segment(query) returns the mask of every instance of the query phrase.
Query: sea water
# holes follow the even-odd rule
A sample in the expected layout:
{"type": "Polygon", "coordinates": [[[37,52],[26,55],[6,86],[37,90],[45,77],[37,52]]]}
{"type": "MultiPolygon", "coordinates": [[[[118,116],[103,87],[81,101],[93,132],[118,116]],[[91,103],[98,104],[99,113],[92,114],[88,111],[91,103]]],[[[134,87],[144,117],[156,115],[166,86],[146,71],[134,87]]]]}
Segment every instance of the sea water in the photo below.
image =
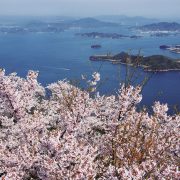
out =
{"type": "MultiPolygon", "coordinates": [[[[120,39],[96,38],[95,39],[86,37],[76,36],[75,33],[96,32],[117,33],[125,35],[131,34],[136,35],[135,32],[131,32],[126,28],[119,27],[117,28],[81,29],[82,28],[71,29],[58,33],[43,33],[9,34],[0,34],[0,67],[5,68],[7,73],[16,72],[21,76],[24,77],[29,69],[40,71],[39,82],[45,86],[50,83],[63,79],[74,80],[81,80],[81,74],[87,75],[90,79],[90,75],[95,71],[100,71],[101,77],[101,83],[97,90],[102,94],[108,95],[117,93],[120,84],[124,80],[126,72],[126,66],[122,65],[114,65],[109,62],[92,62],[89,60],[89,56],[97,54],[105,54],[109,53],[114,54],[124,51],[132,54],[140,51],[141,55],[147,56],[150,55],[160,54],[174,58],[180,59],[180,55],[159,49],[159,46],[163,44],[171,45],[180,44],[180,36],[155,37],[151,37],[147,35],[141,38],[137,39],[124,38],[120,39]],[[91,49],[91,45],[99,44],[103,47],[100,49],[91,49]]],[[[138,79],[142,80],[146,76],[152,76],[143,90],[143,98],[142,103],[150,107],[155,100],[159,100],[164,103],[168,103],[171,108],[174,105],[180,105],[180,71],[152,73],[146,73],[139,69],[138,72],[138,79]]]]}

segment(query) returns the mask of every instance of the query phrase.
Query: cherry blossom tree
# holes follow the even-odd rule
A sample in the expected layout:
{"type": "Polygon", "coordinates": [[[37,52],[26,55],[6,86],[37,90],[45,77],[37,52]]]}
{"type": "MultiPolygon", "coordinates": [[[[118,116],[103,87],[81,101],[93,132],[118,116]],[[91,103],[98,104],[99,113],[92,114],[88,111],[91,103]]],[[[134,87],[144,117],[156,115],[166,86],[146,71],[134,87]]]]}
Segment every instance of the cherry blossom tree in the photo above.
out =
{"type": "Polygon", "coordinates": [[[134,87],[130,85],[126,86],[122,84],[117,96],[100,96],[96,91],[96,87],[100,79],[100,74],[96,72],[93,73],[92,78],[88,83],[90,87],[90,91],[86,91],[72,85],[67,81],[59,81],[49,85],[45,88],[37,82],[38,72],[29,71],[26,79],[18,77],[15,73],[5,75],[5,70],[0,70],[0,172],[0,178],[10,180],[28,180],[32,179],[43,180],[71,180],[97,179],[104,180],[135,179],[139,180],[144,179],[178,179],[180,176],[179,169],[180,151],[179,147],[180,131],[179,127],[180,121],[180,114],[167,115],[168,106],[156,101],[152,108],[154,112],[150,114],[146,109],[137,110],[137,104],[141,102],[142,98],[141,91],[141,86],[134,87]],[[46,88],[51,92],[50,98],[46,93],[46,88]],[[94,91],[96,96],[89,95],[94,91]]]}

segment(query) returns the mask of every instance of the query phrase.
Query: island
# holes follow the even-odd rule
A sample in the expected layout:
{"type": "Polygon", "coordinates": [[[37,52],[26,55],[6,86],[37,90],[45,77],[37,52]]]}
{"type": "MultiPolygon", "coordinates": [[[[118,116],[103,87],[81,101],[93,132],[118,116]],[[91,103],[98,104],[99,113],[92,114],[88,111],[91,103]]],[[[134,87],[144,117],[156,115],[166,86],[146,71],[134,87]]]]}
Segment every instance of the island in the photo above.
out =
{"type": "Polygon", "coordinates": [[[93,49],[97,49],[101,48],[101,45],[97,44],[93,45],[91,45],[92,50],[93,49]]]}
{"type": "Polygon", "coordinates": [[[133,35],[126,35],[115,33],[108,33],[94,32],[91,32],[87,33],[76,33],[77,36],[87,37],[94,38],[106,38],[117,39],[126,38],[137,39],[142,37],[143,36],[133,35]]]}
{"type": "Polygon", "coordinates": [[[158,48],[165,50],[167,50],[174,53],[180,54],[180,45],[173,45],[175,46],[171,45],[162,45],[158,48]]]}
{"type": "Polygon", "coordinates": [[[150,32],[150,36],[153,37],[163,37],[174,36],[178,35],[178,33],[170,32],[160,32],[162,31],[158,32],[152,32],[154,31],[150,32]]]}
{"type": "Polygon", "coordinates": [[[180,59],[174,59],[161,55],[144,56],[134,55],[129,55],[129,54],[125,52],[121,52],[121,53],[114,55],[109,54],[101,55],[94,55],[89,58],[92,61],[108,61],[113,63],[114,64],[122,64],[139,67],[143,68],[144,71],[160,72],[161,71],[175,71],[180,70],[180,59]]]}
{"type": "Polygon", "coordinates": [[[141,33],[142,34],[147,34],[151,36],[149,37],[162,37],[175,36],[179,36],[180,34],[180,24],[175,22],[160,22],[158,23],[154,23],[141,26],[132,27],[132,29],[134,29],[141,33]]]}
{"type": "Polygon", "coordinates": [[[154,23],[142,26],[137,27],[137,29],[144,31],[148,31],[161,32],[161,31],[164,32],[162,31],[173,32],[180,32],[180,24],[175,22],[160,22],[158,23],[154,23]]]}

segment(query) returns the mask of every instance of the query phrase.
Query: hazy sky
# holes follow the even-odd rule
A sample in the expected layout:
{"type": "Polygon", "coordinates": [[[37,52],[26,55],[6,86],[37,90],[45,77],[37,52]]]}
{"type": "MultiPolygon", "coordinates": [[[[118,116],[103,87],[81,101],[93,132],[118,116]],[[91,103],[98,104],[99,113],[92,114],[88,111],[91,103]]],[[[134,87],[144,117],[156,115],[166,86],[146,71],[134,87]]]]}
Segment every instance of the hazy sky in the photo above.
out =
{"type": "Polygon", "coordinates": [[[0,15],[55,15],[78,16],[87,16],[106,15],[104,14],[113,15],[123,15],[121,14],[132,16],[136,16],[159,17],[180,17],[180,0],[0,0],[0,15]]]}

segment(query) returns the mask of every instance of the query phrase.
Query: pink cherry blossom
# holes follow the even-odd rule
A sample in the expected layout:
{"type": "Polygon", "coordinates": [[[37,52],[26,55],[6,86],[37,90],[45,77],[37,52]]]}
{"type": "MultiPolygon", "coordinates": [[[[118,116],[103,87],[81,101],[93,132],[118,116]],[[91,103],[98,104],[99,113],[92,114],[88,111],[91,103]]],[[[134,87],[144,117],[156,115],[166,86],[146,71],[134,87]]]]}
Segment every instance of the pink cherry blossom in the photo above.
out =
{"type": "MultiPolygon", "coordinates": [[[[180,174],[179,170],[180,144],[179,140],[180,134],[179,126],[180,122],[180,114],[167,115],[168,106],[156,101],[152,108],[154,113],[150,113],[145,109],[137,110],[137,104],[141,102],[142,98],[141,91],[141,86],[126,86],[122,84],[118,92],[117,96],[100,96],[98,93],[92,97],[89,91],[82,90],[72,85],[66,80],[56,82],[49,85],[45,88],[37,81],[38,72],[32,71],[28,72],[27,78],[20,78],[14,73],[5,76],[5,70],[0,70],[0,172],[0,178],[7,180],[38,179],[51,180],[82,180],[86,179],[115,180],[121,179],[125,180],[134,179],[179,179],[180,174]],[[50,95],[46,95],[46,88],[50,91],[50,95]]],[[[100,73],[93,73],[90,88],[96,88],[97,83],[100,79],[100,73]]]]}

